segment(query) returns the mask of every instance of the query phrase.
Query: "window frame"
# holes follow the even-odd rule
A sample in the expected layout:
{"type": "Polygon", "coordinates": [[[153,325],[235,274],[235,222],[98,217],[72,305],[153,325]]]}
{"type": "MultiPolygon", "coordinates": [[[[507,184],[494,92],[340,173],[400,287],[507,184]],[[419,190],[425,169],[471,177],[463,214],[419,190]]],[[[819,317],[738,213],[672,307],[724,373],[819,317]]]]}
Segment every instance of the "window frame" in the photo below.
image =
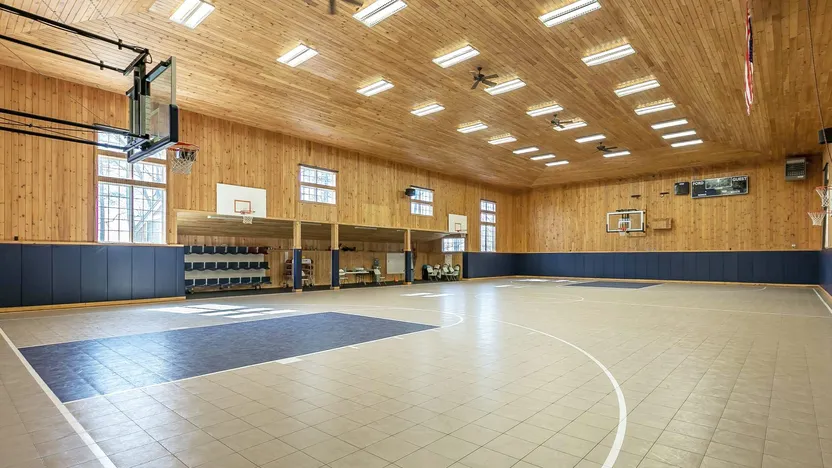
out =
{"type": "Polygon", "coordinates": [[[299,202],[325,205],[330,206],[337,206],[338,201],[337,184],[338,171],[300,164],[298,173],[299,195],[299,202]],[[305,199],[304,189],[311,190],[315,195],[314,200],[305,199]],[[314,175],[314,182],[305,180],[304,176],[306,171],[311,171],[314,175]],[[324,198],[328,198],[329,193],[332,197],[332,202],[325,201],[321,201],[321,194],[327,194],[324,198]],[[331,176],[331,184],[326,180],[331,176]],[[321,174],[328,177],[321,178],[321,174]]]}
{"type": "Polygon", "coordinates": [[[497,220],[497,203],[491,200],[481,199],[480,206],[480,252],[497,252],[496,236],[497,220]]]}
{"type": "Polygon", "coordinates": [[[100,162],[102,158],[127,162],[127,153],[96,147],[96,153],[94,171],[94,204],[95,210],[93,224],[94,222],[95,243],[108,244],[163,245],[167,245],[168,209],[169,199],[167,185],[170,176],[166,162],[167,155],[165,151],[152,155],[139,163],[128,164],[126,177],[100,176],[100,162]],[[102,231],[101,221],[101,190],[102,184],[115,185],[128,188],[128,196],[127,217],[129,225],[128,240],[102,240],[102,232],[123,232],[121,231],[102,231]],[[161,219],[161,229],[159,242],[136,242],[135,204],[136,188],[160,190],[163,196],[161,219]],[[164,182],[154,182],[135,179],[134,164],[149,164],[163,168],[164,182]]]}
{"type": "Polygon", "coordinates": [[[442,253],[461,253],[465,251],[466,241],[466,237],[446,237],[442,239],[442,253]],[[458,248],[450,249],[450,250],[446,248],[446,241],[451,241],[455,244],[459,244],[458,248]]]}
{"type": "Polygon", "coordinates": [[[411,215],[414,215],[428,217],[433,217],[435,212],[434,208],[435,196],[435,191],[432,189],[411,185],[410,188],[416,190],[416,194],[410,197],[411,200],[410,205],[410,211],[411,215]],[[420,194],[430,195],[428,197],[421,197],[420,194]],[[429,214],[422,212],[422,209],[427,209],[424,211],[429,211],[429,214]]]}

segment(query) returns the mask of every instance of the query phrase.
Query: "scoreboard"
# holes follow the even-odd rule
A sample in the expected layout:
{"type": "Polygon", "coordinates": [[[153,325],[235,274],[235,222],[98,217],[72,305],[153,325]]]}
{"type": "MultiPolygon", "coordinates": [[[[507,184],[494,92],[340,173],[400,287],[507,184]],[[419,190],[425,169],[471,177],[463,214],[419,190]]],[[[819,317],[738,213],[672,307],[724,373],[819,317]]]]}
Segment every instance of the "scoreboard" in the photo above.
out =
{"type": "Polygon", "coordinates": [[[733,176],[731,177],[718,178],[699,180],[693,180],[691,183],[691,198],[701,198],[748,194],[749,183],[748,176],[733,176]]]}

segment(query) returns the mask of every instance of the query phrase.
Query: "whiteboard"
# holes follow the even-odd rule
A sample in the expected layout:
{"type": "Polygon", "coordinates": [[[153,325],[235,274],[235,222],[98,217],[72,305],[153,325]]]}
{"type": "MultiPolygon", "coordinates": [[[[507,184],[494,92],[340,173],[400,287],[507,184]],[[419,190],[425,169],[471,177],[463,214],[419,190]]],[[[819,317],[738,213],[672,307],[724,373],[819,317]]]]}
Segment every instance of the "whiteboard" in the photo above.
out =
{"type": "Polygon", "coordinates": [[[387,253],[386,266],[386,274],[405,274],[405,253],[387,253]]]}

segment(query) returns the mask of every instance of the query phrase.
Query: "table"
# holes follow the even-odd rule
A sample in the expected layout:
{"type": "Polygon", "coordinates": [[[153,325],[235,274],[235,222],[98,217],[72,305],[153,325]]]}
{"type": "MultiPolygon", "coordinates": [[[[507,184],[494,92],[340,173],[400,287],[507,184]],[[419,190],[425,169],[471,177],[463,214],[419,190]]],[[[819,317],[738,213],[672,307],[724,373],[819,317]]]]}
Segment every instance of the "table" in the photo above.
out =
{"type": "Polygon", "coordinates": [[[370,270],[354,271],[350,271],[348,270],[344,272],[345,276],[350,275],[354,275],[355,279],[354,280],[355,284],[359,281],[366,285],[366,278],[361,277],[368,275],[373,276],[374,272],[370,270]]]}

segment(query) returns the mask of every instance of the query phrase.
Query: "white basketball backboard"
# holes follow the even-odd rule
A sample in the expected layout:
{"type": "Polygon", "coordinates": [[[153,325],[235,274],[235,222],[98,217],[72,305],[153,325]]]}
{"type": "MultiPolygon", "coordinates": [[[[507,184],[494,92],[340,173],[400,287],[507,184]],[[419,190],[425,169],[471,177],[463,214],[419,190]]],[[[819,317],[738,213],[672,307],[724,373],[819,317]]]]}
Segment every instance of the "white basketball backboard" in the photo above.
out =
{"type": "Polygon", "coordinates": [[[217,184],[217,214],[236,216],[240,216],[245,212],[250,212],[254,217],[263,218],[267,217],[267,204],[266,206],[267,192],[265,189],[241,186],[222,184],[217,184]]]}
{"type": "Polygon", "coordinates": [[[467,216],[454,214],[449,214],[449,223],[448,232],[454,232],[467,233],[468,227],[467,216]]]}

